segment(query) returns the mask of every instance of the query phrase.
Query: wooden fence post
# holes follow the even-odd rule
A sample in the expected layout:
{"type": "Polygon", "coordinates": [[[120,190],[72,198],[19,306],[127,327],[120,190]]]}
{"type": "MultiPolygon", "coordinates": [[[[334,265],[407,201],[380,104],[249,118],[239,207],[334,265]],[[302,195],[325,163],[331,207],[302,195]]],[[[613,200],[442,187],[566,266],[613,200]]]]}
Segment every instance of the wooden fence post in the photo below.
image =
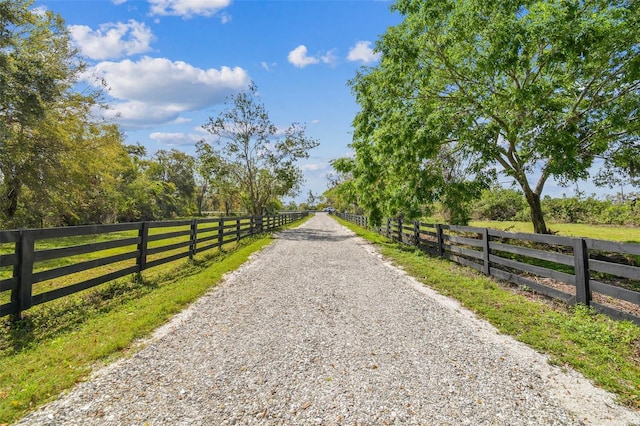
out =
{"type": "Polygon", "coordinates": [[[12,317],[13,322],[22,319],[22,311],[29,309],[32,305],[32,288],[33,284],[32,279],[33,273],[34,255],[35,241],[29,230],[20,230],[19,240],[16,244],[17,263],[14,267],[13,275],[17,278],[17,286],[11,293],[11,302],[15,304],[16,308],[16,312],[12,317]]]}
{"type": "Polygon", "coordinates": [[[399,217],[397,220],[398,230],[397,229],[398,235],[398,241],[401,243],[403,243],[403,219],[399,217]]]}
{"type": "Polygon", "coordinates": [[[239,218],[237,218],[236,221],[236,242],[239,242],[241,239],[241,222],[239,218]]]}
{"type": "Polygon", "coordinates": [[[576,303],[582,303],[588,306],[590,305],[591,295],[589,279],[589,255],[585,240],[581,238],[574,240],[575,283],[576,287],[576,303]]]}
{"type": "Polygon", "coordinates": [[[490,247],[489,232],[488,228],[484,228],[482,233],[483,243],[483,273],[486,275],[490,275],[490,261],[489,263],[490,255],[490,247]]]}
{"type": "Polygon", "coordinates": [[[249,228],[250,232],[249,235],[254,235],[254,217],[252,216],[250,216],[250,224],[249,228]]]}
{"type": "Polygon", "coordinates": [[[222,250],[223,241],[224,225],[224,218],[219,218],[218,235],[218,242],[219,250],[222,250]]]}
{"type": "Polygon", "coordinates": [[[444,251],[443,232],[442,225],[440,224],[436,224],[436,230],[437,246],[438,254],[442,257],[444,257],[444,251]]]}
{"type": "Polygon", "coordinates": [[[190,236],[189,255],[189,259],[192,260],[196,254],[197,232],[197,219],[192,219],[190,226],[190,236]]]}
{"type": "Polygon", "coordinates": [[[420,222],[417,220],[414,221],[414,227],[413,231],[414,233],[413,238],[414,242],[413,240],[415,246],[418,247],[420,243],[420,222]]]}
{"type": "Polygon", "coordinates": [[[138,272],[140,273],[146,268],[147,258],[148,241],[149,231],[149,222],[142,222],[138,232],[138,235],[140,239],[138,246],[138,257],[136,263],[139,269],[138,272]]]}
{"type": "Polygon", "coordinates": [[[386,235],[387,238],[391,238],[390,232],[391,230],[391,218],[387,218],[386,235]]]}

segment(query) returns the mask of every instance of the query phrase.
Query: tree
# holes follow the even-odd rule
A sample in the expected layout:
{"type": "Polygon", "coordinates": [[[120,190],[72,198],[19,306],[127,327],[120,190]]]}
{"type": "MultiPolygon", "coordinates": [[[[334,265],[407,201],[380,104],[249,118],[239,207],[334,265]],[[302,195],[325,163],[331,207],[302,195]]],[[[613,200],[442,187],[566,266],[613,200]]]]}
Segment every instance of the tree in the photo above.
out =
{"type": "Polygon", "coordinates": [[[387,30],[375,47],[383,55],[379,66],[361,71],[351,83],[362,109],[354,122],[354,146],[357,156],[363,151],[367,160],[384,156],[407,157],[416,175],[423,173],[419,160],[436,156],[442,144],[455,142],[463,151],[477,155],[480,160],[510,177],[519,185],[529,206],[535,233],[548,233],[539,198],[549,177],[566,183],[589,177],[589,171],[598,157],[610,159],[609,166],[627,173],[636,172],[640,161],[640,123],[637,106],[640,100],[640,2],[587,0],[579,2],[553,1],[511,1],[399,0],[393,7],[405,17],[402,23],[387,30]]]}
{"type": "Polygon", "coordinates": [[[191,215],[194,202],[195,192],[195,159],[190,155],[172,148],[170,151],[160,150],[155,153],[152,160],[148,164],[147,172],[151,180],[157,182],[162,183],[163,188],[168,185],[173,185],[173,192],[170,197],[175,200],[167,205],[163,216],[167,217],[174,214],[181,215],[191,215]]]}
{"type": "Polygon", "coordinates": [[[211,195],[216,198],[218,202],[224,209],[225,215],[229,215],[232,208],[237,205],[240,199],[240,192],[237,179],[238,174],[233,169],[238,166],[224,160],[210,145],[202,141],[196,143],[198,172],[211,195]]]}
{"type": "Polygon", "coordinates": [[[234,175],[247,210],[254,215],[261,215],[264,209],[282,196],[294,196],[303,180],[302,172],[295,164],[298,159],[308,158],[310,150],[318,146],[318,142],[305,136],[305,126],[294,123],[281,134],[271,121],[263,104],[259,102],[257,85],[253,84],[247,90],[231,97],[227,102],[226,107],[216,118],[210,117],[203,128],[216,137],[216,143],[219,148],[211,151],[230,166],[228,170],[234,175]]]}
{"type": "Polygon", "coordinates": [[[66,223],[65,215],[73,223],[88,219],[72,211],[74,204],[86,206],[87,200],[80,201],[89,187],[95,188],[99,183],[99,176],[105,176],[106,162],[100,170],[87,170],[87,155],[100,153],[85,150],[93,143],[116,137],[111,128],[91,119],[91,108],[97,105],[99,94],[94,92],[82,94],[72,90],[85,66],[77,57],[61,17],[49,11],[45,12],[32,9],[33,1],[27,0],[0,1],[0,224],[21,226],[43,224],[50,214],[52,223],[66,223]]]}

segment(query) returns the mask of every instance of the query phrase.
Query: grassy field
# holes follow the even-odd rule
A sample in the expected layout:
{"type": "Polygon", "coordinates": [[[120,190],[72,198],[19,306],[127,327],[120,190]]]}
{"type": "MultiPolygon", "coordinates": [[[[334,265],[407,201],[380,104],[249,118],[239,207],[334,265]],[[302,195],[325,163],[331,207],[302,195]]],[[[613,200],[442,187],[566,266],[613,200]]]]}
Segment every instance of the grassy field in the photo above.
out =
{"type": "Polygon", "coordinates": [[[36,407],[53,399],[62,391],[87,378],[94,368],[134,352],[136,340],[145,337],[219,282],[224,273],[237,269],[252,254],[271,242],[269,235],[244,239],[238,246],[234,243],[225,246],[224,250],[214,250],[196,257],[194,261],[177,261],[145,271],[141,276],[118,280],[26,311],[24,319],[12,324],[5,317],[0,324],[0,425],[17,420],[36,407]]]}
{"type": "Polygon", "coordinates": [[[375,244],[383,255],[394,262],[415,278],[444,295],[457,299],[466,307],[495,326],[500,332],[509,335],[539,351],[549,355],[552,364],[574,368],[599,386],[617,395],[621,403],[638,410],[640,406],[640,327],[628,322],[616,322],[583,306],[569,307],[543,298],[518,288],[503,284],[482,275],[473,270],[439,258],[433,258],[410,246],[394,243],[379,235],[338,219],[341,223],[375,244]]]}
{"type": "MultiPolygon", "coordinates": [[[[560,236],[579,237],[634,243],[640,243],[640,228],[599,225],[551,223],[547,225],[550,230],[560,236]]],[[[473,221],[468,225],[476,227],[489,228],[502,230],[510,232],[522,232],[533,233],[533,225],[529,222],[501,221],[473,221]]]]}

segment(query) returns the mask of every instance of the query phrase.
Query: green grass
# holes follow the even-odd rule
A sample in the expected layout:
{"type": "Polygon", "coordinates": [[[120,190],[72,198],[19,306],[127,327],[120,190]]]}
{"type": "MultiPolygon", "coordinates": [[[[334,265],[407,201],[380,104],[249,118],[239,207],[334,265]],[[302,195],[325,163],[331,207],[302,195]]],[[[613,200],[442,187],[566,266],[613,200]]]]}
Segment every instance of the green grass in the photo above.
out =
{"type": "Polygon", "coordinates": [[[141,277],[119,280],[79,294],[33,308],[26,312],[23,320],[12,324],[5,318],[0,325],[0,424],[15,422],[31,410],[55,398],[60,392],[85,379],[95,367],[126,355],[132,351],[132,343],[137,339],[145,337],[219,282],[224,273],[237,269],[252,254],[271,242],[269,235],[244,239],[237,248],[233,243],[223,251],[213,250],[206,256],[198,255],[194,261],[177,261],[145,271],[141,277]]]}
{"type": "MultiPolygon", "coordinates": [[[[549,223],[547,225],[550,230],[560,236],[580,237],[634,243],[640,243],[640,228],[634,227],[611,226],[601,225],[575,224],[549,223]]],[[[513,232],[520,232],[533,233],[533,227],[531,222],[499,221],[471,221],[469,226],[498,229],[513,232]]]]}
{"type": "Polygon", "coordinates": [[[621,403],[640,410],[640,327],[628,322],[615,321],[584,306],[578,306],[570,308],[513,288],[484,276],[475,271],[441,259],[431,257],[412,247],[391,242],[378,234],[368,231],[342,220],[336,219],[359,235],[373,242],[385,257],[393,261],[426,285],[443,294],[459,300],[463,305],[492,324],[502,333],[509,335],[539,351],[548,354],[552,364],[572,367],[601,387],[617,395],[621,403]]]}

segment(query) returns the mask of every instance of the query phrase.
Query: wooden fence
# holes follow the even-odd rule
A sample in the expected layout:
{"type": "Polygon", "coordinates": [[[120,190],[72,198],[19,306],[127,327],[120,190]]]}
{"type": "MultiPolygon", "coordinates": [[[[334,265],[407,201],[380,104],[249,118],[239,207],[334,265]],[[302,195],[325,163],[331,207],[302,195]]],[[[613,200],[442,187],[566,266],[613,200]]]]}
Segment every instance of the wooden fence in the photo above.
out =
{"type": "Polygon", "coordinates": [[[15,318],[20,318],[22,312],[36,305],[51,301],[150,268],[186,257],[193,258],[197,253],[219,247],[255,234],[271,230],[298,220],[307,215],[306,211],[255,217],[232,217],[170,221],[128,223],[109,225],[96,225],[41,229],[0,230],[0,272],[5,271],[4,275],[0,275],[0,318],[10,314],[15,318]],[[67,285],[54,280],[89,270],[97,270],[97,276],[67,285]],[[71,240],[71,244],[47,248],[47,239],[71,240]],[[81,244],[74,244],[79,237],[91,242],[81,244]],[[13,244],[13,252],[5,248],[13,244]]]}
{"type": "MultiPolygon", "coordinates": [[[[423,223],[418,221],[404,222],[400,219],[388,219],[375,231],[394,240],[413,245],[431,254],[440,256],[477,270],[483,273],[518,285],[525,290],[530,290],[571,304],[580,303],[591,306],[597,311],[619,320],[628,320],[640,325],[640,244],[625,243],[585,238],[576,238],[548,235],[508,232],[484,228],[423,223]]],[[[339,217],[364,227],[368,225],[366,217],[337,213],[339,217]]]]}

